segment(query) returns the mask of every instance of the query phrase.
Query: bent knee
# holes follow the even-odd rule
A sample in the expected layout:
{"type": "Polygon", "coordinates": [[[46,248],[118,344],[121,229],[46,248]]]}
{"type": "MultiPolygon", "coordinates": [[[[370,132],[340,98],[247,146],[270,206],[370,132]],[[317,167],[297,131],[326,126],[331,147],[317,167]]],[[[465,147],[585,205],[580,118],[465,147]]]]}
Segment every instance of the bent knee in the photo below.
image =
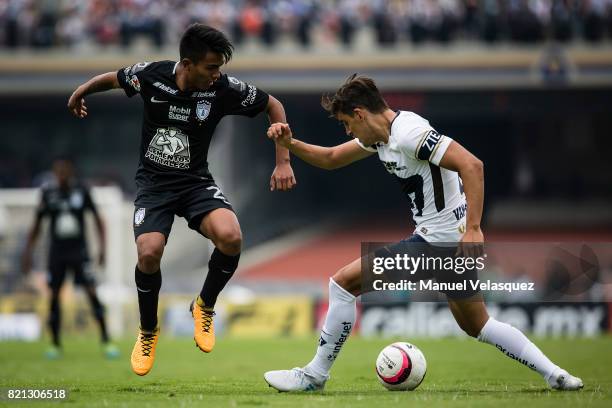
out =
{"type": "Polygon", "coordinates": [[[480,333],[481,329],[473,325],[460,325],[461,329],[468,335],[473,338],[477,338],[480,333]]]}
{"type": "Polygon", "coordinates": [[[240,229],[227,229],[229,230],[223,231],[216,236],[215,242],[215,246],[224,254],[232,256],[237,255],[241,252],[242,240],[242,235],[240,229]]]}
{"type": "Polygon", "coordinates": [[[332,278],[336,284],[345,289],[347,289],[350,285],[351,281],[350,276],[350,274],[348,274],[347,266],[340,268],[332,277],[332,278]]]}
{"type": "Polygon", "coordinates": [[[156,273],[159,269],[160,263],[164,248],[163,244],[151,242],[144,242],[138,244],[138,259],[139,269],[144,273],[156,273]]]}
{"type": "Polygon", "coordinates": [[[468,336],[476,338],[480,333],[484,325],[479,319],[472,318],[472,319],[461,321],[457,321],[460,327],[468,336]]]}
{"type": "Polygon", "coordinates": [[[355,273],[354,268],[351,268],[351,265],[347,265],[336,272],[332,277],[333,281],[348,292],[356,296],[360,295],[362,291],[361,284],[361,278],[360,273],[355,273]]]}

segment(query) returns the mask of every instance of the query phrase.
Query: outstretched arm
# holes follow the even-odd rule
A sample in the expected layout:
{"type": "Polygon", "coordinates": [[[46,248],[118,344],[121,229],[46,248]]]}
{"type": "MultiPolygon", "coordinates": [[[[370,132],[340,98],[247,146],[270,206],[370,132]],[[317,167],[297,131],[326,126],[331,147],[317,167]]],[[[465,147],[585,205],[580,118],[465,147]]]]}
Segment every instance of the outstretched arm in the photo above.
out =
{"type": "Polygon", "coordinates": [[[471,243],[481,244],[485,241],[480,225],[482,216],[484,196],[484,173],[482,161],[476,157],[457,142],[452,141],[445,153],[440,162],[441,167],[458,172],[462,180],[467,203],[466,230],[462,238],[461,245],[464,255],[469,256],[479,256],[482,252],[482,247],[478,245],[468,245],[471,243]]]}
{"type": "Polygon", "coordinates": [[[116,72],[109,72],[94,77],[85,83],[79,86],[71,95],[68,102],[68,108],[76,117],[83,118],[87,116],[87,109],[84,98],[88,95],[113,89],[120,88],[116,72]]]}
{"type": "Polygon", "coordinates": [[[291,130],[288,124],[282,123],[275,123],[268,129],[268,137],[273,140],[278,144],[285,146],[290,152],[311,165],[328,170],[339,168],[372,155],[373,153],[365,150],[353,141],[349,141],[343,144],[332,147],[325,147],[306,143],[293,138],[291,130]]]}
{"type": "MultiPolygon", "coordinates": [[[[290,165],[290,156],[287,148],[276,143],[276,166],[270,181],[270,187],[271,191],[278,190],[285,191],[291,189],[296,183],[293,171],[290,165]]],[[[284,108],[280,101],[279,101],[270,94],[266,111],[269,117],[270,123],[286,123],[286,116],[284,108]]]]}

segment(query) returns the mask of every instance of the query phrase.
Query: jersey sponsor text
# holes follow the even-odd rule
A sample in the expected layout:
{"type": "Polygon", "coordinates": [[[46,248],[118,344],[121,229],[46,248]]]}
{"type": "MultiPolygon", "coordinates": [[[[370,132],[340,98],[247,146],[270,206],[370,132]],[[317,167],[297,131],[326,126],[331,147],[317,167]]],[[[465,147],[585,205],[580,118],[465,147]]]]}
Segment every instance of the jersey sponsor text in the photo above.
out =
{"type": "Polygon", "coordinates": [[[173,88],[158,81],[159,82],[154,82],[153,85],[154,86],[161,90],[171,94],[175,96],[178,92],[178,90],[173,88]]]}
{"type": "Polygon", "coordinates": [[[189,118],[191,112],[191,108],[179,107],[172,105],[170,105],[168,117],[170,119],[187,122],[189,118]]]}

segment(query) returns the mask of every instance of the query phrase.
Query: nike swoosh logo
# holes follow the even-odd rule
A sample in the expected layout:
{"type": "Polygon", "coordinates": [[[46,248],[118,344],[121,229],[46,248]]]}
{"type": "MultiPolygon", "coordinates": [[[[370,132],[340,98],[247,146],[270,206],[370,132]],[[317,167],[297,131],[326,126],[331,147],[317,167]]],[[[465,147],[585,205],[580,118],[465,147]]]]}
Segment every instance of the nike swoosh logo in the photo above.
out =
{"type": "Polygon", "coordinates": [[[161,100],[156,99],[154,96],[150,98],[151,102],[156,103],[166,103],[169,101],[161,100]]]}
{"type": "Polygon", "coordinates": [[[151,292],[151,289],[147,290],[140,289],[138,286],[137,289],[139,292],[146,293],[151,292]]]}

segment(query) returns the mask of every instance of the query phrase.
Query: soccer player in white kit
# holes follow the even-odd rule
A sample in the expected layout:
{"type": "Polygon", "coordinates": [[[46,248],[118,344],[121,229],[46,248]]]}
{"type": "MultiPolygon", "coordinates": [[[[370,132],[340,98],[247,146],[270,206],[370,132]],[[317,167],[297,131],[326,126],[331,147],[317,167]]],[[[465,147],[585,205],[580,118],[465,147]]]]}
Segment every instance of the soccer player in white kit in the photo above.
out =
{"type": "MultiPolygon", "coordinates": [[[[483,203],[484,181],[482,162],[458,143],[447,136],[438,134],[425,119],[412,112],[391,110],[380,94],[373,80],[354,74],[334,94],[323,98],[322,105],[329,113],[343,124],[348,135],[355,137],[351,141],[332,147],[324,147],[305,143],[294,138],[288,124],[276,123],[268,129],[268,137],[287,148],[295,155],[312,165],[329,170],[342,167],[377,153],[389,173],[398,180],[410,202],[416,227],[413,236],[403,242],[417,242],[427,245],[438,243],[456,243],[456,248],[465,258],[481,255],[484,237],[480,227],[483,203]]],[[[269,385],[280,391],[310,391],[323,389],[331,368],[354,324],[356,316],[356,297],[363,293],[362,258],[358,258],[335,273],[329,281],[329,308],[314,358],[305,367],[265,372],[264,377],[269,385]]],[[[462,330],[479,341],[493,345],[505,354],[539,373],[551,388],[561,390],[577,390],[583,387],[582,379],[573,376],[553,363],[521,331],[488,315],[481,293],[469,290],[459,293],[445,292],[451,312],[462,330]]],[[[450,275],[438,271],[432,274],[438,281],[448,279],[450,275]]]]}

